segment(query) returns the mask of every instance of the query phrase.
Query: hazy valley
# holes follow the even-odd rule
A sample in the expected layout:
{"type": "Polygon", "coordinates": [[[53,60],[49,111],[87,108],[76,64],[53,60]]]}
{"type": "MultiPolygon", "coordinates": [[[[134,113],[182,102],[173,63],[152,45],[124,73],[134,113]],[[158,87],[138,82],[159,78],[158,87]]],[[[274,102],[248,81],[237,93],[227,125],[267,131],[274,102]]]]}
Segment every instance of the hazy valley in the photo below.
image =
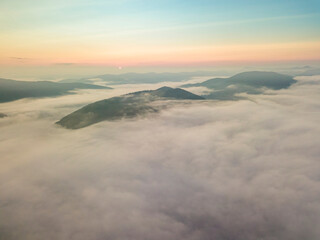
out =
{"type": "Polygon", "coordinates": [[[0,219],[2,239],[70,239],[98,239],[102,236],[118,239],[130,238],[141,239],[209,239],[213,236],[217,239],[254,239],[263,236],[267,239],[299,239],[301,235],[314,240],[319,234],[314,224],[319,222],[318,185],[319,127],[319,96],[320,76],[290,78],[285,76],[279,80],[263,81],[235,82],[225,78],[226,83],[216,80],[201,79],[170,83],[117,85],[110,89],[83,89],[68,95],[40,98],[28,98],[0,104],[0,112],[8,116],[0,119],[1,162],[0,179],[2,184],[0,193],[2,214],[7,217],[0,219]],[[204,99],[210,91],[228,91],[230,83],[239,89],[226,99],[204,99]],[[95,123],[89,127],[73,130],[63,128],[56,124],[57,120],[67,128],[79,128],[95,123]],[[207,88],[202,85],[208,83],[213,84],[207,88]],[[161,84],[170,85],[162,89],[161,84]],[[178,89],[185,84],[185,90],[178,89]],[[88,116],[95,116],[88,122],[88,116]],[[299,219],[290,216],[300,215],[299,219]],[[92,225],[86,220],[91,219],[92,225]]]}

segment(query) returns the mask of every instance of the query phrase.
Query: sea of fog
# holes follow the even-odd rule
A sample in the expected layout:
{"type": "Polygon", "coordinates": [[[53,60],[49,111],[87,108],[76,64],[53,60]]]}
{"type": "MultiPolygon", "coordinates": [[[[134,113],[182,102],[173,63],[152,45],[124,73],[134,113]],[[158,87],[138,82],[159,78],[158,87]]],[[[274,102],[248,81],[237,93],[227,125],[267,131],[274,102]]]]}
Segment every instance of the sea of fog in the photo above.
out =
{"type": "MultiPolygon", "coordinates": [[[[164,85],[177,86],[182,83],[168,83],[113,86],[114,90],[82,90],[76,94],[52,98],[26,99],[0,104],[0,111],[9,116],[0,119],[0,239],[9,240],[70,240],[123,239],[142,240],[197,240],[201,239],[230,240],[281,240],[320,240],[320,76],[297,77],[298,83],[287,89],[267,92],[262,95],[249,95],[247,100],[235,101],[213,101],[173,106],[155,115],[126,120],[103,122],[78,130],[63,129],[54,123],[67,114],[91,102],[139,90],[155,89],[164,85]]],[[[187,89],[196,94],[207,92],[205,88],[187,89]]],[[[205,80],[193,78],[192,82],[205,80]]]]}

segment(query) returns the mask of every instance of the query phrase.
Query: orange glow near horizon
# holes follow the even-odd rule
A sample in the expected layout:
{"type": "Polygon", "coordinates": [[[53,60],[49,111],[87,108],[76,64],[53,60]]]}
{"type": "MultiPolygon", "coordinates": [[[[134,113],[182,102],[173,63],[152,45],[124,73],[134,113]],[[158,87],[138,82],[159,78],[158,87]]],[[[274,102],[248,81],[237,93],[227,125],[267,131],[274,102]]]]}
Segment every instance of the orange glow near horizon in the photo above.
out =
{"type": "Polygon", "coordinates": [[[55,48],[44,49],[40,48],[17,49],[16,53],[13,49],[1,49],[0,65],[31,65],[74,64],[93,65],[126,66],[173,65],[198,65],[214,63],[217,64],[228,64],[252,62],[283,62],[311,60],[312,61],[320,59],[319,55],[320,51],[320,42],[301,42],[297,43],[293,43],[256,44],[205,46],[189,47],[185,46],[177,47],[162,46],[157,48],[149,46],[144,47],[140,46],[120,47],[114,47],[112,51],[108,48],[104,49],[99,46],[98,48],[83,48],[75,46],[65,51],[61,48],[53,49],[55,48]]]}
{"type": "Polygon", "coordinates": [[[274,12],[274,5],[248,2],[246,6],[243,1],[234,1],[233,6],[237,5],[231,13],[228,3],[221,5],[214,1],[205,1],[204,5],[196,1],[178,2],[172,1],[145,1],[147,2],[133,0],[127,1],[85,1],[81,4],[77,1],[62,1],[58,4],[54,1],[37,1],[37,4],[31,4],[27,1],[10,0],[3,0],[0,4],[4,10],[1,15],[0,28],[0,66],[36,66],[62,64],[66,65],[109,66],[200,66],[213,64],[218,65],[271,62],[314,61],[320,61],[320,33],[318,24],[320,17],[320,13],[314,11],[315,7],[299,3],[293,4],[296,11],[288,10],[289,3],[274,2],[279,6],[278,12],[274,12]]]}

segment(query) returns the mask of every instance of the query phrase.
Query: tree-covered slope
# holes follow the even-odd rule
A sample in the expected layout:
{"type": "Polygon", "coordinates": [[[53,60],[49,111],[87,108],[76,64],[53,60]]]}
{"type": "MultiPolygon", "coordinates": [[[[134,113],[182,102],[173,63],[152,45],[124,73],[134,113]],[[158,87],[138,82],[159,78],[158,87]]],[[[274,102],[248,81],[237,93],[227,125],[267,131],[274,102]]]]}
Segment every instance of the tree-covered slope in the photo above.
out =
{"type": "Polygon", "coordinates": [[[213,90],[213,92],[205,97],[211,99],[229,100],[239,98],[235,95],[242,93],[257,94],[261,93],[267,89],[279,90],[280,89],[287,88],[296,82],[291,76],[281,74],[273,72],[267,72],[256,71],[252,72],[245,72],[237,74],[229,78],[218,78],[210,79],[201,83],[181,85],[182,88],[197,87],[206,87],[213,90]]]}
{"type": "Polygon", "coordinates": [[[147,113],[159,111],[159,108],[155,107],[151,103],[157,100],[200,100],[204,98],[184,90],[176,88],[163,87],[156,90],[142,91],[111,98],[96,102],[88,105],[66,116],[56,123],[66,128],[73,129],[82,128],[106,120],[115,120],[117,119],[134,117],[138,115],[142,115],[147,113]]]}
{"type": "Polygon", "coordinates": [[[70,91],[77,89],[109,89],[111,88],[91,84],[79,83],[60,83],[45,81],[34,82],[20,81],[13,80],[0,78],[0,102],[5,102],[17,100],[23,98],[49,97],[53,96],[57,96],[71,93],[70,91]]]}

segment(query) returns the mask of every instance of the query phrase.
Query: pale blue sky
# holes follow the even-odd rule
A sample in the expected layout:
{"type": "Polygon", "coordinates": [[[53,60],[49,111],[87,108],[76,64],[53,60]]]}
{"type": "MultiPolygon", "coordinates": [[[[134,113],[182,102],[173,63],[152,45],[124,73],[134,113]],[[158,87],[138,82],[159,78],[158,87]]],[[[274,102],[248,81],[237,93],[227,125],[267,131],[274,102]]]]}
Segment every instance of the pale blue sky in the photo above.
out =
{"type": "MultiPolygon", "coordinates": [[[[162,62],[167,61],[163,56],[156,59],[159,50],[176,55],[176,49],[180,53],[185,49],[192,52],[201,47],[218,47],[222,49],[227,46],[254,45],[278,44],[277,50],[281,44],[291,44],[294,49],[299,43],[310,44],[314,50],[307,49],[305,58],[315,59],[314,53],[311,57],[307,51],[315,51],[315,47],[320,41],[320,1],[310,0],[270,0],[266,1],[258,0],[135,0],[71,0],[67,1],[57,0],[1,0],[0,33],[3,43],[0,48],[3,52],[0,56],[1,64],[6,63],[8,58],[15,57],[34,59],[39,59],[43,62],[81,62],[115,64],[131,62],[135,56],[141,62],[149,62],[151,55],[155,56],[155,61],[162,62]],[[142,54],[150,55],[148,59],[142,59],[142,54]]],[[[210,57],[205,57],[199,53],[202,61],[210,61],[210,57]]],[[[281,54],[292,57],[293,53],[286,52],[281,54]]],[[[229,56],[215,59],[233,59],[229,56]]],[[[235,60],[242,60],[235,56],[235,60]]]]}

